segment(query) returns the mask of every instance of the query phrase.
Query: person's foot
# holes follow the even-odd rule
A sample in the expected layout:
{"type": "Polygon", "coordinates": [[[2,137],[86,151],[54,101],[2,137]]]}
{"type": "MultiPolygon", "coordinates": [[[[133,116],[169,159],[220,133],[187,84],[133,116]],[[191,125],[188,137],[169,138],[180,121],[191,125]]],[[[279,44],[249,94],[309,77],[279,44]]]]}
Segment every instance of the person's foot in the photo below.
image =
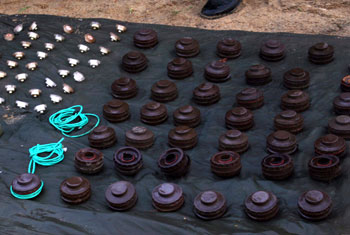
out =
{"type": "Polygon", "coordinates": [[[222,17],[232,13],[241,2],[243,0],[207,0],[209,1],[205,4],[200,13],[200,16],[204,18],[210,19],[214,19],[222,17]]]}

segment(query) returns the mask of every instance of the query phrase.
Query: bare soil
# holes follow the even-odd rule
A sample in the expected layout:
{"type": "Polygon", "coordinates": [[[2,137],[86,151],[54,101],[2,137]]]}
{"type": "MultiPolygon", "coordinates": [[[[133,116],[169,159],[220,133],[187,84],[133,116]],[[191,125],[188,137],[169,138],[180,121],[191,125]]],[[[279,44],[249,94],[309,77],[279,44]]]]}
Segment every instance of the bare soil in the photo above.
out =
{"type": "Polygon", "coordinates": [[[138,22],[173,25],[180,26],[188,26],[209,29],[224,29],[253,31],[264,32],[289,32],[311,34],[323,34],[345,36],[350,36],[350,0],[243,0],[243,3],[235,13],[219,19],[213,20],[202,19],[198,14],[207,0],[1,0],[0,7],[0,13],[9,14],[48,14],[84,18],[92,17],[97,18],[107,18],[133,22],[138,22]]]}

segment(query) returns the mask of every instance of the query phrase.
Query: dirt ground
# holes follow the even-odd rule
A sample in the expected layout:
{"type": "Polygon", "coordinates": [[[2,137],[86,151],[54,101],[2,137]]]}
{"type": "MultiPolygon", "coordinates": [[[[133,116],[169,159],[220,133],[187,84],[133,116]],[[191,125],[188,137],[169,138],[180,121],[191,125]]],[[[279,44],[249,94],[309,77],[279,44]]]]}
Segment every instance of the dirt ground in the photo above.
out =
{"type": "Polygon", "coordinates": [[[243,3],[236,13],[220,19],[212,20],[201,19],[198,14],[207,0],[0,0],[0,13],[11,14],[49,14],[76,17],[80,18],[97,17],[114,19],[133,22],[140,22],[194,27],[210,29],[229,29],[253,31],[274,32],[289,32],[313,34],[324,34],[344,36],[350,36],[350,0],[243,0],[243,3]]]}

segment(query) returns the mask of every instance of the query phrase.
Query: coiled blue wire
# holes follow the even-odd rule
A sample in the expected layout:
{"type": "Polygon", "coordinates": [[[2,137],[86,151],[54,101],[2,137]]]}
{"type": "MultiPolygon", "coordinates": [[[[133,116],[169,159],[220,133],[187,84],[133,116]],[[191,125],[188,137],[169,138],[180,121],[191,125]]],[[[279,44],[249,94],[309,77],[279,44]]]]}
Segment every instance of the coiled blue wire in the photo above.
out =
{"type": "Polygon", "coordinates": [[[52,125],[61,132],[64,136],[74,138],[80,137],[90,133],[92,130],[98,126],[100,122],[100,118],[96,114],[88,113],[82,113],[83,109],[84,108],[80,105],[76,105],[65,109],[63,109],[51,115],[49,119],[50,124],[52,125]],[[92,116],[96,118],[97,120],[95,126],[88,131],[84,133],[76,135],[70,136],[72,135],[67,135],[77,128],[82,129],[89,121],[88,116],[92,116]],[[80,108],[77,112],[76,108],[80,108]]]}
{"type": "MultiPolygon", "coordinates": [[[[34,174],[36,168],[36,164],[38,164],[44,166],[51,166],[56,164],[60,162],[64,159],[64,149],[62,143],[64,139],[63,137],[61,140],[56,143],[53,143],[41,145],[37,144],[37,145],[29,149],[29,156],[31,159],[29,163],[28,169],[28,173],[33,174],[34,174]],[[40,154],[44,154],[42,153],[50,153],[46,156],[40,156],[40,154]]],[[[15,193],[12,188],[12,184],[10,187],[11,194],[15,197],[19,199],[30,199],[35,197],[39,195],[43,189],[44,183],[42,180],[39,188],[34,192],[30,194],[23,195],[15,193]]]]}
{"type": "Polygon", "coordinates": [[[36,168],[35,165],[38,164],[44,166],[51,166],[56,164],[60,162],[64,159],[64,152],[62,142],[65,139],[63,138],[59,141],[60,142],[41,145],[37,144],[37,145],[29,149],[29,156],[31,159],[29,163],[28,169],[28,173],[34,174],[36,168]],[[38,155],[43,153],[50,153],[49,155],[42,157],[38,155]],[[57,155],[53,157],[54,153],[55,154],[57,155]]]}
{"type": "Polygon", "coordinates": [[[13,191],[12,186],[10,186],[10,190],[12,195],[17,198],[19,199],[28,200],[26,199],[31,199],[39,195],[41,192],[44,185],[44,183],[45,182],[41,181],[41,186],[34,192],[33,193],[24,195],[18,194],[13,191]]]}

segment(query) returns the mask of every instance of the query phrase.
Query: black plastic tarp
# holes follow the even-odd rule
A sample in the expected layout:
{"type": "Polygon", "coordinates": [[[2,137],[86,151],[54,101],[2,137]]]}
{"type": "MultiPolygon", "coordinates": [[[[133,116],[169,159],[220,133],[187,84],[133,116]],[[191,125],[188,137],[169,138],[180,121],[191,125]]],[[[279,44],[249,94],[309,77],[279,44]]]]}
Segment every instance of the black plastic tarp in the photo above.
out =
{"type": "Polygon", "coordinates": [[[316,182],[309,177],[307,163],[314,154],[313,143],[319,137],[327,133],[327,121],[336,115],[332,112],[332,101],[340,92],[340,80],[346,73],[350,48],[350,38],[315,35],[301,35],[285,33],[258,33],[239,31],[211,31],[192,28],[137,24],[120,22],[128,27],[127,33],[120,34],[121,42],[109,42],[109,32],[115,32],[116,20],[96,19],[103,25],[100,30],[93,31],[89,26],[92,19],[76,19],[44,15],[11,16],[1,15],[0,20],[0,35],[10,31],[19,23],[25,23],[25,28],[11,43],[1,39],[0,47],[1,59],[0,70],[7,72],[8,76],[0,81],[0,96],[6,99],[5,104],[0,106],[1,122],[4,132],[0,139],[0,234],[138,234],[142,233],[163,234],[204,234],[233,233],[244,234],[253,233],[278,234],[345,234],[350,232],[350,214],[349,159],[342,161],[343,176],[329,183],[316,182]],[[74,206],[66,204],[60,199],[59,184],[69,176],[81,175],[74,169],[74,154],[80,149],[88,146],[87,136],[74,139],[66,137],[63,143],[68,150],[62,163],[49,167],[38,166],[36,172],[45,183],[43,191],[37,198],[30,200],[15,199],[10,193],[9,188],[14,177],[27,171],[29,160],[28,149],[34,145],[57,142],[63,136],[49,124],[48,119],[55,111],[79,104],[84,106],[84,112],[99,114],[102,124],[114,127],[119,141],[114,147],[104,150],[105,162],[104,171],[96,175],[84,175],[92,184],[92,196],[88,202],[74,206]],[[243,47],[241,56],[237,59],[227,61],[232,70],[232,79],[219,85],[222,97],[218,103],[207,107],[200,107],[203,122],[196,129],[199,136],[199,143],[194,149],[187,151],[192,161],[190,172],[185,177],[169,180],[162,175],[157,166],[157,158],[168,148],[167,139],[168,132],[173,126],[172,112],[181,105],[189,104],[197,106],[191,99],[193,89],[205,80],[203,76],[204,66],[211,61],[219,59],[216,55],[216,42],[225,37],[232,37],[240,41],[243,47]],[[135,177],[126,177],[116,173],[113,164],[113,154],[117,148],[124,146],[124,132],[134,126],[141,125],[139,114],[141,106],[150,100],[150,89],[153,83],[161,79],[167,79],[166,64],[175,57],[174,42],[182,36],[191,36],[199,41],[201,53],[192,59],[194,75],[184,80],[175,81],[180,94],[176,100],[166,104],[170,118],[162,125],[148,126],[156,135],[155,146],[143,152],[144,167],[135,177]],[[273,131],[273,117],[280,112],[280,96],[287,91],[282,85],[283,73],[294,67],[300,67],[310,72],[312,85],[306,90],[311,96],[311,108],[303,113],[306,128],[297,137],[299,151],[293,155],[296,173],[288,180],[277,182],[266,180],[261,173],[260,162],[265,155],[266,136],[273,131]],[[247,132],[251,148],[241,156],[243,166],[240,176],[229,179],[223,179],[211,174],[209,158],[218,151],[218,138],[226,129],[224,123],[225,112],[235,106],[235,95],[246,86],[244,73],[252,64],[263,63],[272,69],[272,82],[260,88],[264,92],[265,105],[254,112],[256,126],[247,132]],[[127,101],[130,106],[131,118],[119,124],[111,124],[102,118],[102,105],[112,99],[110,88],[113,81],[122,76],[128,76],[136,80],[139,88],[138,96],[127,101]],[[133,34],[142,27],[152,28],[158,32],[159,43],[156,47],[142,51],[149,60],[149,67],[139,74],[128,74],[120,68],[122,56],[130,50],[140,50],[133,46],[133,34]],[[319,189],[328,193],[333,199],[334,209],[330,217],[322,222],[309,222],[299,216],[297,210],[297,200],[300,194],[308,189],[319,189]],[[280,212],[276,218],[267,222],[255,222],[246,217],[242,204],[247,196],[257,190],[272,191],[279,199],[280,212]],[[194,197],[203,190],[215,190],[223,193],[227,200],[228,210],[223,218],[208,222],[196,218],[192,211],[194,197]],[[151,202],[151,191],[156,185],[167,181],[179,184],[185,192],[185,206],[175,213],[160,213],[153,208],[151,202]],[[135,185],[139,198],[136,206],[128,212],[114,212],[108,208],[104,198],[104,192],[108,185],[119,180],[128,180],[135,185]],[[308,48],[321,40],[335,46],[335,61],[323,66],[311,64],[307,58],[308,48]],[[271,38],[278,39],[286,45],[287,57],[279,62],[265,62],[259,58],[258,53],[262,42],[271,38]],[[32,47],[24,50],[19,41],[29,40],[27,34],[28,25],[33,21],[38,22],[40,39],[32,41],[32,47]],[[87,79],[81,83],[75,83],[71,75],[63,79],[56,73],[59,68],[82,72],[87,79]],[[96,37],[96,43],[89,45],[90,51],[84,54],[79,53],[77,45],[84,42],[84,35],[88,31],[96,37]],[[16,60],[11,55],[16,51],[25,51],[26,57],[19,62],[19,67],[11,70],[6,67],[6,59],[16,60]],[[44,42],[53,42],[57,47],[41,62],[36,56],[36,51],[45,51],[44,42]],[[34,106],[43,103],[48,104],[48,112],[40,116],[33,110],[34,106]],[[75,88],[75,94],[63,94],[61,86],[64,81],[75,88]],[[42,88],[42,95],[34,100],[28,93],[30,88],[42,88]],[[64,100],[58,104],[51,104],[49,97],[51,93],[62,95],[64,100]],[[20,72],[27,72],[30,76],[23,84],[13,78],[20,72]],[[29,106],[25,111],[15,107],[15,100],[29,101],[29,106]],[[27,71],[24,64],[37,60],[40,66],[34,71],[27,71]],[[4,88],[6,84],[17,84],[17,91],[13,94],[7,94],[4,88]],[[64,34],[62,28],[65,23],[75,27],[75,32],[70,35],[64,34]],[[44,80],[48,76],[58,84],[57,88],[46,88],[44,80]],[[94,58],[102,61],[101,65],[93,70],[86,61],[94,58]],[[80,64],[72,69],[67,62],[68,57],[80,59],[80,64]],[[111,55],[101,56],[98,46],[104,46],[112,50],[111,55]],[[66,39],[61,44],[54,41],[54,33],[63,34],[66,39]]]}

